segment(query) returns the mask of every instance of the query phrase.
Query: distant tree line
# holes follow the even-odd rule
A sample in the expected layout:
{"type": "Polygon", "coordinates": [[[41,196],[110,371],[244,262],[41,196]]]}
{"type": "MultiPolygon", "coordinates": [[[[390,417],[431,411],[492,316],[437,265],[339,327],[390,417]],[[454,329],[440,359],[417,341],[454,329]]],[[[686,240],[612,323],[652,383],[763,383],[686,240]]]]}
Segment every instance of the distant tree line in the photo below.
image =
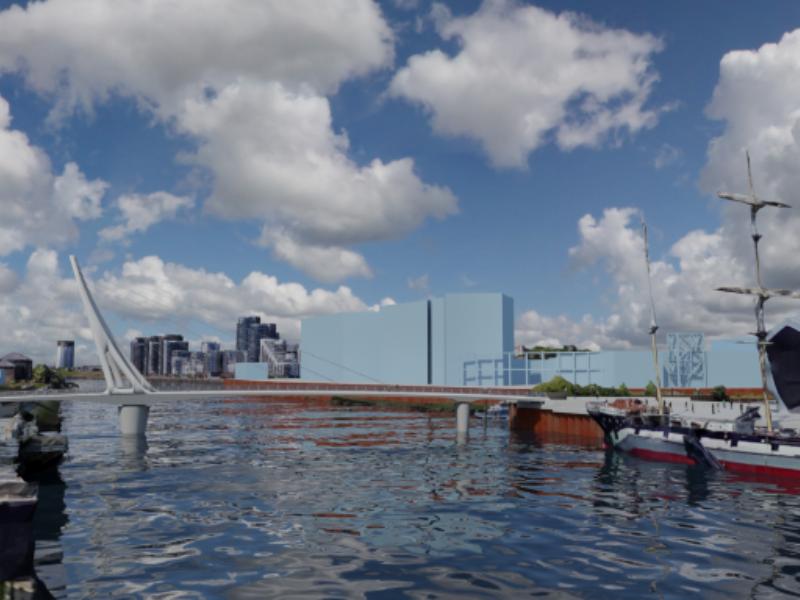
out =
{"type": "Polygon", "coordinates": [[[538,360],[554,358],[561,352],[590,352],[590,349],[579,348],[574,345],[566,345],[559,347],[538,345],[531,347],[522,346],[522,353],[530,360],[538,360]]]}
{"type": "MultiPolygon", "coordinates": [[[[537,385],[532,389],[535,391],[545,393],[552,395],[575,396],[616,396],[623,397],[632,395],[629,389],[623,382],[619,387],[607,387],[596,384],[589,384],[585,386],[573,383],[560,376],[555,376],[550,380],[537,385]]],[[[644,396],[650,396],[655,397],[657,392],[655,384],[651,380],[644,389],[644,396]]]]}

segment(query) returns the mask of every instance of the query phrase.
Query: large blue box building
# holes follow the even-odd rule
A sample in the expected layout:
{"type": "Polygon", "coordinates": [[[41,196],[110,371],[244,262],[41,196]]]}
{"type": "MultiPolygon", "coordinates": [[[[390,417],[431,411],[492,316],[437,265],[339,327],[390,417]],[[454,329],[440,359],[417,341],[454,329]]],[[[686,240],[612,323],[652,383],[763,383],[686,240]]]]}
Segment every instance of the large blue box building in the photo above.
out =
{"type": "Polygon", "coordinates": [[[480,385],[504,385],[503,361],[513,352],[513,299],[498,293],[475,293],[471,294],[448,294],[440,298],[384,307],[375,312],[349,313],[312,317],[303,320],[301,332],[301,377],[306,380],[350,382],[406,384],[462,385],[467,381],[480,385]]]}

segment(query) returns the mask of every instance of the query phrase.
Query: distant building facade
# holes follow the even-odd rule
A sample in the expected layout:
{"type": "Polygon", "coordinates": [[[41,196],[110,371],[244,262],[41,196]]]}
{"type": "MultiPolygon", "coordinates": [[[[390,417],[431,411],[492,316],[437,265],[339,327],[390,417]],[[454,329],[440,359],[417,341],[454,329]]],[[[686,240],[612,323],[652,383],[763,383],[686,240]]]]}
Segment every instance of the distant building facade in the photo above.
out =
{"type": "Polygon", "coordinates": [[[233,377],[235,374],[235,364],[245,362],[245,353],[239,350],[225,350],[221,352],[221,376],[226,377],[233,377]]]}
{"type": "Polygon", "coordinates": [[[184,340],[182,335],[176,334],[169,334],[162,337],[160,354],[161,362],[161,369],[159,374],[164,375],[168,375],[172,374],[171,363],[172,353],[179,351],[188,351],[189,347],[188,342],[184,340]]]}
{"type": "Polygon", "coordinates": [[[279,339],[276,323],[261,323],[260,317],[256,316],[240,317],[237,322],[236,337],[236,349],[244,353],[246,362],[259,362],[261,343],[261,339],[279,339]]]}
{"type": "Polygon", "coordinates": [[[260,362],[268,364],[268,376],[271,378],[298,378],[300,374],[299,353],[299,345],[295,343],[290,343],[285,340],[269,338],[265,338],[261,340],[260,362]]]}
{"type": "Polygon", "coordinates": [[[9,370],[13,366],[13,377],[15,381],[27,381],[32,379],[33,375],[33,363],[32,359],[22,354],[13,352],[0,357],[0,364],[6,365],[4,369],[9,370]]]}
{"type": "Polygon", "coordinates": [[[57,350],[55,368],[60,369],[74,369],[75,349],[75,342],[72,340],[59,340],[57,343],[57,350]]]}
{"type": "Polygon", "coordinates": [[[130,358],[132,365],[141,373],[145,375],[146,371],[148,352],[148,340],[144,337],[135,337],[130,343],[130,358]]]}
{"type": "Polygon", "coordinates": [[[507,385],[509,376],[503,369],[504,357],[513,353],[513,299],[500,293],[476,293],[472,294],[451,294],[429,300],[383,307],[378,312],[344,313],[303,319],[301,332],[300,375],[305,380],[407,384],[463,385],[479,365],[479,376],[474,378],[473,385],[507,385]]]}
{"type": "Polygon", "coordinates": [[[220,343],[208,341],[201,342],[201,352],[206,356],[206,371],[208,376],[215,377],[219,376],[222,371],[222,361],[221,348],[220,343]]]}

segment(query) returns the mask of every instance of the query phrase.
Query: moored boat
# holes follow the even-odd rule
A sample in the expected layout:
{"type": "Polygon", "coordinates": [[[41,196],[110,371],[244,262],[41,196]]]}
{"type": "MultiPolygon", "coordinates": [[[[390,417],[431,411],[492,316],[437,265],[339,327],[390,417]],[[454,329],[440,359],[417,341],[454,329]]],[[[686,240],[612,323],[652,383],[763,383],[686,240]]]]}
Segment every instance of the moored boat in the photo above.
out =
{"type": "MultiPolygon", "coordinates": [[[[794,477],[800,477],[800,414],[793,413],[791,409],[800,408],[800,326],[785,322],[768,333],[765,326],[764,304],[771,297],[800,298],[800,292],[767,289],[762,285],[758,247],[761,237],[756,226],[756,213],[765,206],[787,208],[786,204],[762,200],[756,196],[753,189],[749,156],[747,160],[750,191],[749,195],[720,193],[718,197],[750,206],[757,288],[726,287],[717,289],[725,292],[753,295],[756,299],[757,342],[762,383],[763,403],[744,407],[736,419],[697,419],[694,415],[671,412],[661,397],[657,358],[655,309],[651,293],[651,336],[658,394],[658,409],[625,399],[588,403],[587,411],[603,430],[606,443],[610,446],[643,458],[688,464],[697,464],[743,472],[794,477]]],[[[643,226],[646,261],[649,279],[646,227],[643,226]]]]}

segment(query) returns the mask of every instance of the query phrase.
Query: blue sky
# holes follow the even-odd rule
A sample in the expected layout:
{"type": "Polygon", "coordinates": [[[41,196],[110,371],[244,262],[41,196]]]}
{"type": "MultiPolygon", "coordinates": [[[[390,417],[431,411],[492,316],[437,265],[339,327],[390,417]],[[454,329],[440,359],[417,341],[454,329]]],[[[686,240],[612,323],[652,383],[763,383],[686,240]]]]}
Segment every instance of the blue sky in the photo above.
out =
{"type": "MultiPolygon", "coordinates": [[[[550,342],[621,348],[641,345],[647,328],[637,208],[649,221],[657,303],[665,330],[702,330],[714,338],[748,331],[748,303],[739,299],[719,299],[713,285],[750,282],[745,214],[714,199],[714,190],[744,185],[744,148],[751,150],[758,189],[791,203],[798,155],[794,131],[800,100],[800,47],[792,33],[800,24],[800,4],[771,1],[768,10],[748,2],[565,2],[358,0],[326,3],[214,2],[204,12],[187,0],[167,9],[157,3],[46,0],[33,6],[0,0],[0,91],[11,117],[0,133],[0,209],[6,218],[0,230],[1,351],[22,350],[47,360],[57,338],[76,336],[90,353],[68,272],[67,255],[74,253],[87,266],[119,337],[181,329],[194,340],[210,335],[229,342],[239,313],[258,312],[296,339],[301,317],[465,291],[501,291],[515,298],[519,343],[550,342]],[[18,217],[21,206],[40,212],[40,217],[18,217]]],[[[765,220],[769,283],[790,286],[799,283],[795,245],[796,210],[765,220]]],[[[792,305],[776,305],[774,319],[793,315],[792,305]]]]}

